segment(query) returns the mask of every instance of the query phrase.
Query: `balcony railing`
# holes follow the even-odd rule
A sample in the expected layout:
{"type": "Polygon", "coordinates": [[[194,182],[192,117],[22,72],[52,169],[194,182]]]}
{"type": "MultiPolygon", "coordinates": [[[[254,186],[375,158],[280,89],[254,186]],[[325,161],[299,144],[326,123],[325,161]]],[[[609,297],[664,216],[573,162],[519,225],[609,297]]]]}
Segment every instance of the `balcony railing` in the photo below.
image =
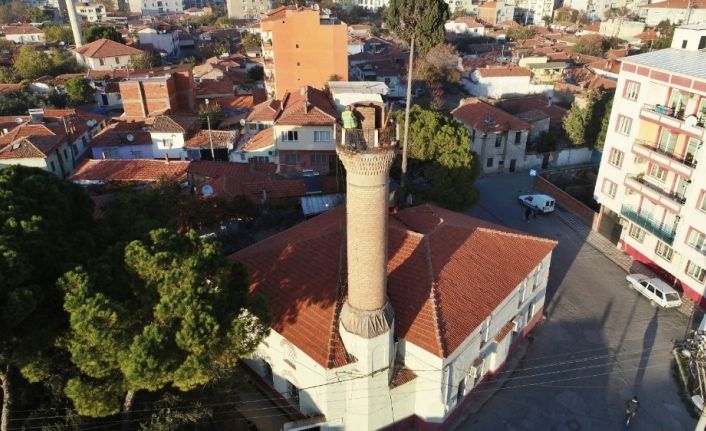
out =
{"type": "Polygon", "coordinates": [[[684,108],[676,109],[660,105],[652,105],[644,104],[640,115],[646,119],[671,128],[681,129],[701,136],[704,132],[704,113],[692,115],[692,112],[685,112],[684,108]]]}
{"type": "Polygon", "coordinates": [[[653,184],[646,180],[644,178],[642,175],[626,175],[626,185],[631,188],[641,191],[641,188],[644,187],[651,190],[657,192],[661,196],[669,199],[679,204],[685,204],[685,196],[672,192],[667,191],[657,185],[653,184]],[[641,185],[637,187],[634,186],[635,181],[641,185]],[[630,180],[632,180],[633,184],[632,185],[630,180]]]}
{"type": "Polygon", "coordinates": [[[658,147],[657,143],[644,140],[636,139],[634,144],[652,151],[666,156],[673,160],[674,160],[692,168],[696,168],[697,162],[694,158],[693,154],[689,153],[683,156],[666,150],[658,147]]]}
{"type": "Polygon", "coordinates": [[[621,209],[621,215],[632,221],[634,223],[657,237],[661,240],[671,245],[673,243],[676,231],[676,225],[669,226],[665,226],[664,223],[653,218],[649,215],[640,214],[639,210],[629,205],[623,205],[621,209]]]}
{"type": "Polygon", "coordinates": [[[337,145],[351,151],[366,151],[390,148],[396,144],[397,134],[395,128],[372,129],[345,129],[339,126],[337,128],[337,145]]]}
{"type": "Polygon", "coordinates": [[[645,110],[656,113],[662,116],[666,116],[677,119],[682,120],[684,119],[684,109],[675,110],[666,106],[660,105],[651,105],[647,104],[643,106],[645,110]]]}

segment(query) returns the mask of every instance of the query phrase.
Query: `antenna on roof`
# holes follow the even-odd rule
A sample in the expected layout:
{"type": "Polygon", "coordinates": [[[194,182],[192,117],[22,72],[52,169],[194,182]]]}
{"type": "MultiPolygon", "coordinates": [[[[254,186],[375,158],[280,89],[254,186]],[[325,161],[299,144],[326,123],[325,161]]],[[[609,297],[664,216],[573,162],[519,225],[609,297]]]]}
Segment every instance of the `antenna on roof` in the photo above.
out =
{"type": "Polygon", "coordinates": [[[127,141],[132,142],[134,141],[134,135],[130,133],[129,132],[126,136],[127,141]]]}

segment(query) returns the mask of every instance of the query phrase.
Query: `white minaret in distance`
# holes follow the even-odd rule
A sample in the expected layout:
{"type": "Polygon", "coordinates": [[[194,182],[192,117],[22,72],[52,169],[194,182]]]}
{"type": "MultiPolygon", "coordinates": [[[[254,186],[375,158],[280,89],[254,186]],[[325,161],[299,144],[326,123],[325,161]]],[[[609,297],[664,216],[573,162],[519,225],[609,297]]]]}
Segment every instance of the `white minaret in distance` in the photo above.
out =
{"type": "Polygon", "coordinates": [[[77,48],[83,45],[82,40],[82,36],[80,26],[75,7],[73,0],[65,0],[66,2],[67,11],[75,42],[75,45],[77,48]]]}
{"type": "Polygon", "coordinates": [[[348,381],[345,425],[347,429],[373,430],[392,422],[391,413],[379,406],[389,405],[389,377],[393,363],[394,312],[387,296],[387,232],[389,189],[388,184],[389,170],[396,154],[384,129],[343,129],[337,145],[337,153],[346,168],[347,183],[346,212],[346,224],[348,297],[341,309],[339,331],[348,353],[356,357],[356,371],[365,377],[348,381]]]}

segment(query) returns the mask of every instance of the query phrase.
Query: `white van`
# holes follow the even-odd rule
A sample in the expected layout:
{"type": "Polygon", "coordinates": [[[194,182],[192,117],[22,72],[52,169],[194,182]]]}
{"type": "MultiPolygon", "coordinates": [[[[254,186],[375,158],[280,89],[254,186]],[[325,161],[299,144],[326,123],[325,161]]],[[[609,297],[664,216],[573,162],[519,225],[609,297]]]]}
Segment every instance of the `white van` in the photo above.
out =
{"type": "Polygon", "coordinates": [[[554,211],[555,207],[555,199],[548,195],[544,194],[534,194],[532,195],[524,195],[518,196],[519,203],[541,213],[549,213],[554,211]]]}

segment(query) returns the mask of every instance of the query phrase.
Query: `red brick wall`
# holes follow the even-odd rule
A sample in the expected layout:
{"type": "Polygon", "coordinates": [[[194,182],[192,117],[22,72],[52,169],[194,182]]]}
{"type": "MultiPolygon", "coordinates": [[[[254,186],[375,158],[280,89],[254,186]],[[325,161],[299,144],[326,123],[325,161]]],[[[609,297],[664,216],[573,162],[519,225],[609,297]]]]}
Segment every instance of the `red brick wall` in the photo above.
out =
{"type": "Polygon", "coordinates": [[[544,178],[538,175],[534,177],[534,187],[556,199],[557,203],[566,209],[583,219],[588,225],[593,227],[594,219],[598,214],[590,208],[544,178]]]}
{"type": "Polygon", "coordinates": [[[127,81],[119,83],[123,107],[126,116],[138,117],[142,117],[146,114],[165,111],[166,109],[177,110],[178,104],[177,105],[176,86],[175,81],[171,77],[166,80],[146,81],[127,81]],[[145,107],[146,112],[143,112],[142,103],[139,87],[141,82],[143,95],[145,107]]]}

